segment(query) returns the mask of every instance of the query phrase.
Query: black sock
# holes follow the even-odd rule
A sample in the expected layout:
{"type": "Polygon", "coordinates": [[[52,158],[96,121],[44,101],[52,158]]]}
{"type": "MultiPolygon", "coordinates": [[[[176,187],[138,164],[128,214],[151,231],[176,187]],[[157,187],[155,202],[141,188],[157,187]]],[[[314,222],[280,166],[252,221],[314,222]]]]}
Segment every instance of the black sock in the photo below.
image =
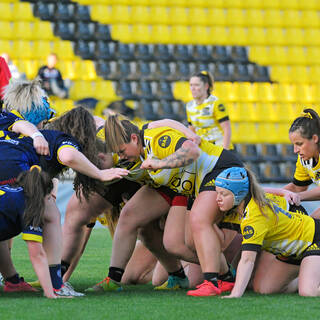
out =
{"type": "Polygon", "coordinates": [[[169,272],[169,275],[175,276],[183,279],[186,278],[186,277],[183,267],[180,267],[182,268],[177,271],[173,272],[169,272]]]}
{"type": "Polygon", "coordinates": [[[16,274],[12,276],[5,279],[7,281],[14,284],[18,284],[20,281],[19,274],[16,274]]]}
{"type": "Polygon", "coordinates": [[[62,260],[61,263],[61,277],[65,276],[64,275],[68,270],[70,266],[70,263],[67,262],[62,260]]]}
{"type": "Polygon", "coordinates": [[[220,280],[230,282],[235,282],[235,277],[231,270],[232,266],[228,264],[229,268],[228,272],[222,275],[219,275],[218,278],[220,280]]]}
{"type": "Polygon", "coordinates": [[[218,287],[218,273],[205,272],[207,273],[203,273],[204,277],[204,279],[212,283],[217,287],[218,287]]]}
{"type": "Polygon", "coordinates": [[[117,282],[121,282],[122,277],[124,273],[124,270],[120,268],[114,267],[109,267],[109,271],[108,276],[109,277],[113,280],[117,282]]]}

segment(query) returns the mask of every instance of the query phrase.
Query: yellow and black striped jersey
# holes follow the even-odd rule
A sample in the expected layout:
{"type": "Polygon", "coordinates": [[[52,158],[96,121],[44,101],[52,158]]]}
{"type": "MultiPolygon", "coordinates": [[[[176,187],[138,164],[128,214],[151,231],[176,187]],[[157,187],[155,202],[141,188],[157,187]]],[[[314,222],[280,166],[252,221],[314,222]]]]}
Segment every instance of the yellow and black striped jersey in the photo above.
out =
{"type": "MultiPolygon", "coordinates": [[[[168,187],[178,193],[186,195],[198,194],[200,186],[204,178],[215,166],[224,148],[215,145],[204,139],[202,139],[200,146],[200,157],[192,163],[184,167],[169,169],[164,169],[153,171],[148,171],[150,176],[157,184],[168,187]]],[[[183,142],[187,140],[185,136],[180,132],[168,127],[162,127],[160,128],[148,129],[142,130],[144,153],[145,151],[144,158],[151,157],[157,159],[163,159],[170,155],[180,148],[183,142]]]]}
{"type": "Polygon", "coordinates": [[[314,159],[312,158],[309,160],[302,160],[300,156],[298,154],[298,158],[296,164],[296,169],[294,175],[293,183],[296,185],[301,186],[305,186],[310,185],[313,181],[318,187],[320,184],[320,155],[318,161],[314,166],[314,159]]]}
{"type": "MultiPolygon", "coordinates": [[[[271,195],[266,196],[271,200],[272,210],[268,207],[264,208],[264,215],[262,214],[260,208],[252,198],[249,202],[241,219],[236,215],[233,216],[233,222],[240,222],[241,232],[243,236],[242,250],[248,250],[259,251],[260,249],[265,250],[279,256],[299,258],[301,255],[313,242],[315,231],[315,223],[314,219],[306,215],[296,212],[292,212],[288,210],[289,206],[285,199],[282,197],[271,195]]],[[[229,219],[223,219],[225,221],[229,219]]]]}
{"type": "Polygon", "coordinates": [[[229,118],[227,109],[220,99],[215,96],[211,95],[201,104],[199,106],[194,99],[186,104],[186,110],[188,121],[195,129],[197,134],[203,138],[212,142],[218,145],[223,145],[223,131],[219,123],[230,119],[229,118]]]}

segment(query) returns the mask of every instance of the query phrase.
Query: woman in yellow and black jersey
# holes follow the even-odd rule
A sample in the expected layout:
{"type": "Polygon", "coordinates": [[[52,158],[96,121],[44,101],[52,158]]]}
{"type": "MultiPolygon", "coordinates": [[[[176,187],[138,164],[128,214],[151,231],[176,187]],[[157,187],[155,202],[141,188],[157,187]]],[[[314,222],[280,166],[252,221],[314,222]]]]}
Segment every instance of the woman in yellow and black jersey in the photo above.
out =
{"type": "MultiPolygon", "coordinates": [[[[214,224],[219,214],[219,210],[216,204],[215,177],[226,168],[233,166],[243,166],[240,160],[229,151],[202,139],[199,146],[187,139],[183,133],[168,127],[154,128],[150,123],[147,128],[140,130],[128,120],[120,120],[118,116],[111,116],[105,121],[106,134],[109,138],[106,142],[109,151],[118,153],[121,159],[133,161],[139,158],[143,160],[141,167],[148,170],[150,176],[157,184],[169,187],[173,191],[189,196],[196,196],[190,215],[190,222],[194,244],[203,273],[204,278],[218,286],[217,280],[220,269],[220,259],[221,245],[214,224]]],[[[194,262],[190,249],[185,251],[186,245],[180,252],[176,249],[182,259],[194,262]]],[[[125,236],[123,231],[121,245],[130,246],[130,237],[125,236]],[[124,238],[129,239],[125,245],[124,238]]],[[[122,223],[128,225],[127,220],[122,223]]],[[[216,292],[212,292],[206,295],[211,295],[216,292]]],[[[121,263],[119,258],[116,263],[121,263]]],[[[118,226],[121,220],[121,215],[118,226]]]]}
{"type": "Polygon", "coordinates": [[[202,72],[195,74],[191,77],[189,82],[192,95],[194,99],[186,104],[186,110],[189,126],[189,128],[195,131],[201,137],[217,145],[223,146],[226,149],[233,149],[231,141],[231,126],[228,113],[226,107],[220,99],[212,94],[214,82],[212,75],[206,71],[202,71],[202,72]]]}
{"type": "MultiPolygon", "coordinates": [[[[280,258],[264,269],[267,288],[259,288],[261,293],[274,293],[288,291],[289,284],[299,275],[299,294],[305,296],[320,296],[319,285],[320,276],[317,271],[320,261],[320,221],[307,215],[287,210],[287,205],[284,199],[278,199],[274,197],[267,197],[257,183],[252,173],[245,169],[237,167],[227,169],[218,175],[216,179],[217,197],[217,203],[221,211],[225,213],[226,220],[228,220],[228,213],[234,212],[235,220],[240,221],[240,226],[243,237],[241,258],[238,267],[235,285],[229,297],[241,297],[245,291],[253,271],[257,253],[263,250],[267,251],[280,258]],[[288,258],[301,262],[300,269],[298,265],[288,264],[283,262],[288,258]]],[[[259,259],[255,271],[259,273],[259,259]]]]}

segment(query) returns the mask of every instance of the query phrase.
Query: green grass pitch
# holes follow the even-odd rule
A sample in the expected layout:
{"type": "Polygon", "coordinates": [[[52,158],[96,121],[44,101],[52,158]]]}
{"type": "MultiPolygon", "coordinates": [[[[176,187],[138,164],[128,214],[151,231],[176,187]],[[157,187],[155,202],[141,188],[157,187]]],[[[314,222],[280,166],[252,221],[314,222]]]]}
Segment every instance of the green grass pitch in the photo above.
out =
{"type": "MultiPolygon", "coordinates": [[[[99,294],[91,293],[82,298],[50,300],[43,297],[42,293],[36,294],[32,293],[6,294],[0,292],[0,320],[41,319],[49,320],[54,319],[72,320],[85,319],[126,319],[130,320],[153,319],[181,319],[185,320],[192,319],[235,319],[239,320],[264,319],[318,319],[320,312],[320,298],[304,298],[294,294],[287,295],[283,294],[266,296],[258,295],[248,291],[242,299],[222,299],[218,297],[199,298],[186,296],[186,291],[164,292],[154,291],[151,285],[127,286],[124,291],[99,294]]],[[[74,273],[71,282],[77,291],[81,291],[99,281],[104,277],[108,266],[111,249],[111,241],[105,229],[94,229],[86,251],[78,267],[74,273]]],[[[19,272],[28,281],[34,280],[35,276],[28,258],[26,244],[18,237],[14,242],[13,255],[15,265],[19,272]]]]}

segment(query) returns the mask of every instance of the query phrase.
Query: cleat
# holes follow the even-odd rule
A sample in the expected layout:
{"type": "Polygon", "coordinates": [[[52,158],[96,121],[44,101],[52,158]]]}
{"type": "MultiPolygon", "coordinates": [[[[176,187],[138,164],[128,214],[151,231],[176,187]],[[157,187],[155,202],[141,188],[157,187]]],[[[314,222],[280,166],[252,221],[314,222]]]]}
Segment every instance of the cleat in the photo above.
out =
{"type": "Polygon", "coordinates": [[[160,286],[155,287],[154,290],[176,290],[189,288],[189,282],[187,277],[183,278],[182,278],[175,276],[170,275],[165,283],[160,286]]]}
{"type": "Polygon", "coordinates": [[[8,281],[5,281],[5,284],[3,290],[5,292],[38,292],[38,290],[29,285],[27,282],[25,282],[23,277],[21,277],[19,283],[15,284],[8,281]]]}
{"type": "Polygon", "coordinates": [[[67,297],[81,297],[85,295],[82,293],[76,292],[73,288],[68,282],[66,286],[65,283],[64,283],[60,289],[54,289],[54,293],[58,296],[67,297]]]}
{"type": "Polygon", "coordinates": [[[108,277],[107,277],[92,287],[86,289],[85,291],[88,292],[95,292],[112,291],[122,291],[123,289],[119,284],[112,280],[108,277]]]}
{"type": "Polygon", "coordinates": [[[41,285],[39,280],[31,282],[28,282],[28,284],[34,288],[41,288],[41,285]]]}
{"type": "Polygon", "coordinates": [[[213,296],[220,295],[222,291],[221,290],[221,289],[217,287],[212,283],[210,281],[204,280],[204,282],[196,287],[198,289],[194,290],[189,290],[187,293],[187,295],[192,296],[202,297],[209,296],[213,296]]]}
{"type": "Polygon", "coordinates": [[[218,280],[218,286],[221,290],[221,292],[228,292],[232,291],[233,288],[235,284],[234,282],[230,282],[226,281],[218,280]]]}

